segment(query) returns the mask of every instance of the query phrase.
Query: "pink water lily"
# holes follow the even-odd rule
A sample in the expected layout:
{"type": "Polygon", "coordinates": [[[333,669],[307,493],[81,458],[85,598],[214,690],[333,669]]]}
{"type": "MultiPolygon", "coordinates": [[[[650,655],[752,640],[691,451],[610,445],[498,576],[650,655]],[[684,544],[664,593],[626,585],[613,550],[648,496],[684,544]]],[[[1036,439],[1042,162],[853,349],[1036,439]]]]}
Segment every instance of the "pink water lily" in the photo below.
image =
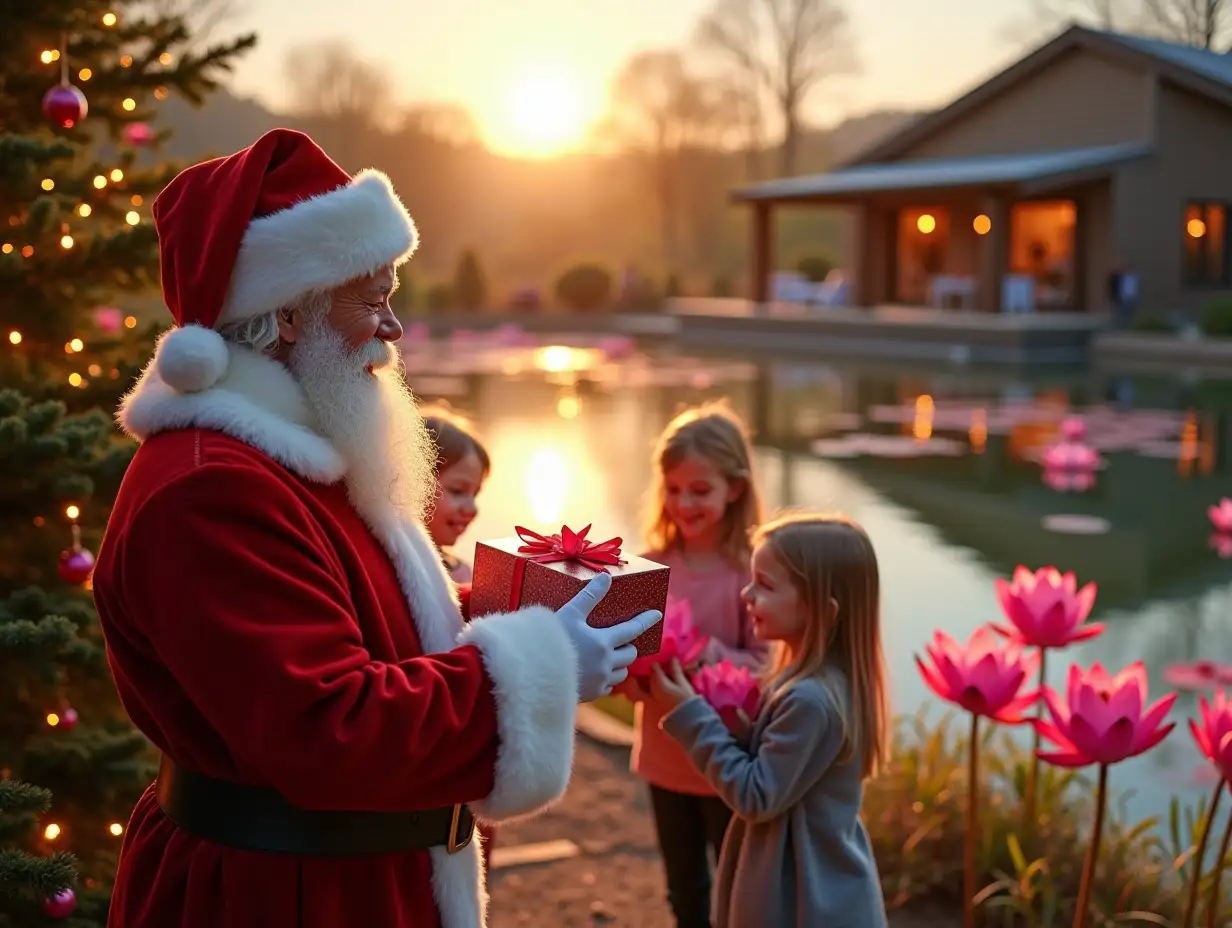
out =
{"type": "Polygon", "coordinates": [[[730,661],[724,660],[700,669],[692,678],[694,688],[718,713],[730,727],[738,722],[738,713],[742,711],[748,719],[753,719],[759,710],[761,693],[759,682],[748,669],[734,666],[730,661]]]}
{"type": "Polygon", "coordinates": [[[653,665],[669,667],[673,660],[678,660],[683,668],[689,669],[700,660],[709,641],[709,637],[698,630],[693,621],[691,606],[687,600],[669,598],[664,615],[660,648],[657,653],[636,658],[629,668],[629,676],[640,678],[649,678],[653,665]]]}
{"type": "Polygon", "coordinates": [[[1038,752],[1041,759],[1056,766],[1081,767],[1092,764],[1111,765],[1143,753],[1161,742],[1176,725],[1163,722],[1178,695],[1174,691],[1147,707],[1148,686],[1145,666],[1140,660],[1111,677],[1098,662],[1085,673],[1076,665],[1070,666],[1065,700],[1051,687],[1043,687],[1043,696],[1052,720],[1039,719],[1033,720],[1041,737],[1055,745],[1055,750],[1038,752]]]}
{"type": "Polygon", "coordinates": [[[1200,751],[1219,771],[1224,779],[1232,779],[1232,704],[1223,690],[1217,690],[1209,703],[1204,696],[1199,698],[1200,721],[1189,719],[1191,733],[1200,751]]]}
{"type": "Polygon", "coordinates": [[[1222,497],[1218,504],[1208,507],[1208,516],[1215,530],[1220,533],[1232,533],[1232,500],[1227,497],[1222,497]]]}
{"type": "Polygon", "coordinates": [[[1208,660],[1198,660],[1193,662],[1172,664],[1165,668],[1162,675],[1164,680],[1168,685],[1184,691],[1196,691],[1209,690],[1223,684],[1232,684],[1232,664],[1221,664],[1208,660]]]}
{"type": "Polygon", "coordinates": [[[1089,583],[1079,589],[1073,572],[1062,573],[1051,565],[1032,572],[1020,564],[1009,583],[999,577],[995,582],[996,596],[1011,627],[993,625],[996,630],[1018,644],[1044,648],[1057,648],[1100,635],[1104,628],[1102,624],[1083,624],[1089,615],[1095,601],[1097,588],[1095,583],[1089,583]]]}
{"type": "Polygon", "coordinates": [[[936,695],[974,714],[988,717],[1005,724],[1017,724],[1024,721],[1023,713],[1037,701],[1038,691],[1022,692],[1023,686],[1038,667],[1039,655],[1025,652],[1015,641],[1002,642],[991,629],[985,626],[976,630],[964,647],[942,631],[935,631],[933,640],[926,648],[931,664],[916,657],[916,663],[925,682],[936,695]]]}

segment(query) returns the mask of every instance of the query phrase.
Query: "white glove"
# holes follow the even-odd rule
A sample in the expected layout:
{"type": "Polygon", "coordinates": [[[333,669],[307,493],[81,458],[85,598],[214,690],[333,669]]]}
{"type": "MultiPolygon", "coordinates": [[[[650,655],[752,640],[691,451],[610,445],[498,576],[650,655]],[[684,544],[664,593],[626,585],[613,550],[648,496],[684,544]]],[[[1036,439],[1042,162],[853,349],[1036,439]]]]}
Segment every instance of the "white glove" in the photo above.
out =
{"type": "Polygon", "coordinates": [[[557,618],[568,635],[576,653],[578,665],[578,702],[588,702],[606,694],[628,677],[628,667],[637,657],[636,648],[630,643],[662,619],[662,613],[653,609],[619,624],[605,628],[592,628],[587,623],[588,616],[611,588],[611,576],[600,572],[568,603],[556,612],[557,618]]]}

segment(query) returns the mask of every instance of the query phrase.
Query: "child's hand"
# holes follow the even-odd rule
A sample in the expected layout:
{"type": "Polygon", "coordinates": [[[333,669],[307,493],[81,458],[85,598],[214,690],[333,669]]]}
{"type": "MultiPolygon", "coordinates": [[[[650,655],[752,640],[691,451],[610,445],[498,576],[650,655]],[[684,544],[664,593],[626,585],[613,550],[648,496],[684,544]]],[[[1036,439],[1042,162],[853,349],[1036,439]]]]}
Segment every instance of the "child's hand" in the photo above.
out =
{"type": "Polygon", "coordinates": [[[656,701],[671,709],[676,707],[696,694],[678,660],[672,660],[670,677],[658,663],[652,667],[652,674],[650,682],[650,692],[656,701]]]}

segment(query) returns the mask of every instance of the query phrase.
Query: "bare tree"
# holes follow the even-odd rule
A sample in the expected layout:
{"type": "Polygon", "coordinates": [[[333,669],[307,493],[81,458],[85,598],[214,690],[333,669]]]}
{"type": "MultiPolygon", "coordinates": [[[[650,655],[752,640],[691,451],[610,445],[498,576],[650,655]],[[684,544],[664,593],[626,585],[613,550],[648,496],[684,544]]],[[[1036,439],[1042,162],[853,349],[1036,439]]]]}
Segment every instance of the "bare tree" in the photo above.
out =
{"type": "Polygon", "coordinates": [[[403,131],[411,131],[457,147],[474,145],[479,139],[479,132],[472,114],[463,106],[450,103],[425,102],[412,105],[403,111],[403,131]]]}
{"type": "Polygon", "coordinates": [[[1224,0],[1143,0],[1147,30],[1165,39],[1213,51],[1217,45],[1223,45],[1232,27],[1232,4],[1224,0]]]}
{"type": "Polygon", "coordinates": [[[1004,30],[1006,37],[1017,44],[1035,43],[1071,24],[1080,24],[1103,30],[1146,35],[1213,51],[1225,47],[1232,36],[1232,0],[1030,0],[1025,16],[1009,23],[1004,30]]]}
{"type": "Polygon", "coordinates": [[[246,0],[143,0],[136,6],[139,13],[147,13],[157,18],[179,18],[183,20],[192,35],[192,44],[199,47],[207,45],[220,26],[239,18],[244,10],[246,0]]]}
{"type": "Polygon", "coordinates": [[[669,266],[676,268],[681,257],[679,227],[684,181],[684,164],[691,151],[719,146],[731,126],[730,111],[724,108],[720,85],[711,86],[690,71],[682,54],[676,50],[656,50],[639,53],[629,60],[614,82],[606,128],[623,142],[623,147],[640,153],[645,160],[659,212],[663,254],[669,266]]]}
{"type": "Polygon", "coordinates": [[[826,81],[858,70],[848,17],[841,0],[718,0],[699,25],[697,37],[701,46],[718,54],[760,94],[772,101],[783,124],[780,169],[785,176],[795,173],[805,103],[826,81]]]}

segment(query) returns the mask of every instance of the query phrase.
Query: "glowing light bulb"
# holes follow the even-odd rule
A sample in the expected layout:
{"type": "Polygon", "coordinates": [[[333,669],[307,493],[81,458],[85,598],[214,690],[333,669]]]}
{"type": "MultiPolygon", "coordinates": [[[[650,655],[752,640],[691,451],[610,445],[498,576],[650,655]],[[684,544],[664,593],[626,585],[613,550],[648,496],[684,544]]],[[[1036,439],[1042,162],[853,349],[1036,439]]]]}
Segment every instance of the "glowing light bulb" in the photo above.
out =
{"type": "Polygon", "coordinates": [[[133,111],[136,107],[136,102],[132,97],[126,98],[122,101],[122,108],[127,111],[133,111]]]}
{"type": "Polygon", "coordinates": [[[92,70],[89,68],[83,68],[79,71],[78,76],[79,80],[83,81],[89,81],[92,76],[92,70]]]}
{"type": "Polygon", "coordinates": [[[21,252],[22,256],[28,258],[33,256],[35,251],[34,246],[28,245],[22,248],[21,252]]]}
{"type": "Polygon", "coordinates": [[[73,338],[69,343],[75,353],[83,350],[84,344],[80,338],[73,338]]]}
{"type": "Polygon", "coordinates": [[[121,836],[124,832],[124,828],[122,824],[117,822],[113,822],[108,827],[110,834],[117,837],[121,836]]]}
{"type": "Polygon", "coordinates": [[[92,207],[88,204],[79,204],[78,213],[82,218],[89,217],[92,213],[92,207]]]}
{"type": "Polygon", "coordinates": [[[69,375],[68,380],[71,386],[78,387],[82,385],[83,379],[79,373],[74,372],[69,375]]]}
{"type": "Polygon", "coordinates": [[[46,717],[46,721],[49,726],[54,727],[58,725],[60,721],[60,717],[55,713],[49,713],[46,717]]]}
{"type": "Polygon", "coordinates": [[[54,189],[55,184],[53,179],[49,178],[46,178],[41,181],[41,188],[45,191],[50,191],[54,189]]]}
{"type": "Polygon", "coordinates": [[[62,236],[60,241],[61,247],[67,250],[72,248],[74,244],[74,240],[72,236],[67,234],[62,236]]]}
{"type": "Polygon", "coordinates": [[[97,189],[101,189],[106,186],[107,180],[105,176],[101,175],[96,175],[93,180],[93,186],[97,189]]]}
{"type": "Polygon", "coordinates": [[[44,831],[44,836],[46,840],[53,841],[59,837],[61,833],[60,825],[52,823],[47,825],[44,831]]]}
{"type": "Polygon", "coordinates": [[[129,211],[126,215],[125,219],[128,224],[134,226],[140,223],[140,215],[135,211],[129,211]]]}
{"type": "Polygon", "coordinates": [[[49,64],[56,60],[52,50],[45,50],[40,53],[40,61],[45,64],[49,64]]]}
{"type": "Polygon", "coordinates": [[[71,520],[74,520],[78,518],[80,514],[80,510],[78,506],[74,504],[69,504],[65,509],[65,516],[71,520]]]}
{"type": "Polygon", "coordinates": [[[916,224],[919,232],[926,235],[932,233],[936,228],[936,219],[930,214],[925,213],[918,218],[916,224]]]}
{"type": "Polygon", "coordinates": [[[124,177],[124,173],[121,169],[115,168],[110,173],[110,178],[112,181],[117,183],[122,181],[124,177]]]}
{"type": "Polygon", "coordinates": [[[0,245],[0,253],[6,254],[11,254],[15,247],[10,243],[5,243],[2,245],[0,245]]]}
{"type": "Polygon", "coordinates": [[[117,21],[117,17],[115,13],[111,12],[106,12],[102,18],[103,25],[109,27],[116,25],[117,21]]]}
{"type": "Polygon", "coordinates": [[[161,65],[167,66],[171,64],[173,60],[173,56],[168,52],[163,52],[159,57],[159,61],[161,65]]]}
{"type": "Polygon", "coordinates": [[[97,364],[91,364],[88,369],[89,376],[96,377],[101,376],[102,372],[101,366],[97,364]]]}
{"type": "Polygon", "coordinates": [[[131,206],[140,207],[143,203],[143,198],[138,194],[134,194],[130,199],[131,206]]]}
{"type": "Polygon", "coordinates": [[[21,343],[23,339],[22,335],[18,330],[13,330],[8,333],[8,340],[13,345],[17,345],[21,343]]]}
{"type": "Polygon", "coordinates": [[[124,323],[126,327],[130,329],[135,328],[137,324],[137,319],[133,316],[130,315],[125,317],[124,323]]]}
{"type": "Polygon", "coordinates": [[[121,67],[127,68],[131,66],[133,62],[133,58],[129,55],[125,55],[121,57],[120,62],[121,67]]]}
{"type": "Polygon", "coordinates": [[[157,100],[165,100],[168,95],[168,91],[166,87],[157,87],[154,92],[154,95],[157,100]]]}

